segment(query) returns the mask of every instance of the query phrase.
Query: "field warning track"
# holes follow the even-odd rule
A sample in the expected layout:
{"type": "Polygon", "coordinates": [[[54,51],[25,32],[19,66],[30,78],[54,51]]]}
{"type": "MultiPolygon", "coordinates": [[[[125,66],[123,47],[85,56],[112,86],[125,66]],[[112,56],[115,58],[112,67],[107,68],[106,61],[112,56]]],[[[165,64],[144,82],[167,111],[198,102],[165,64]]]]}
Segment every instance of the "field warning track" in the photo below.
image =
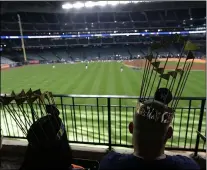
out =
{"type": "MultiPolygon", "coordinates": [[[[205,71],[206,69],[206,60],[195,59],[191,70],[201,71],[205,71]]],[[[124,61],[124,65],[128,66],[129,67],[134,67],[143,68],[145,65],[145,60],[141,59],[137,59],[139,60],[128,61],[124,61]]],[[[168,70],[172,70],[176,68],[176,66],[178,59],[172,59],[174,58],[170,59],[169,60],[166,66],[167,71],[168,70]]],[[[166,59],[160,59],[157,61],[161,61],[161,66],[163,66],[166,59]]],[[[182,66],[185,60],[183,59],[182,58],[179,66],[179,67],[183,67],[182,66]]],[[[191,61],[190,59],[189,62],[191,61]]]]}

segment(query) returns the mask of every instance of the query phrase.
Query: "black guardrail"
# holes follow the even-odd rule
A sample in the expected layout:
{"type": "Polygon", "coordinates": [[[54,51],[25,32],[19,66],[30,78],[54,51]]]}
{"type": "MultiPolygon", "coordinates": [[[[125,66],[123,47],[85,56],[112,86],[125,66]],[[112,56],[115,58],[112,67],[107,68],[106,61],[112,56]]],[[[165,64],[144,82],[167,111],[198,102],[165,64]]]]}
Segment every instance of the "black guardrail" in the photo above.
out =
{"type": "MultiPolygon", "coordinates": [[[[97,95],[53,95],[60,112],[60,118],[61,117],[65,125],[69,143],[76,143],[108,146],[110,150],[113,146],[132,147],[132,137],[128,130],[128,124],[132,121],[136,109],[136,105],[138,98],[137,96],[97,95]]],[[[182,150],[193,151],[196,153],[199,151],[205,151],[205,145],[203,141],[201,141],[197,131],[200,132],[206,136],[206,122],[205,120],[206,116],[204,113],[206,108],[205,107],[206,99],[203,97],[182,97],[175,113],[175,117],[172,123],[174,131],[173,137],[167,142],[166,149],[171,150],[182,150]]],[[[10,115],[3,111],[1,115],[2,132],[3,136],[11,138],[25,138],[25,136],[10,115]]],[[[36,108],[36,113],[41,114],[37,106],[36,108]]],[[[25,108],[29,111],[27,104],[25,104],[25,108]]]]}

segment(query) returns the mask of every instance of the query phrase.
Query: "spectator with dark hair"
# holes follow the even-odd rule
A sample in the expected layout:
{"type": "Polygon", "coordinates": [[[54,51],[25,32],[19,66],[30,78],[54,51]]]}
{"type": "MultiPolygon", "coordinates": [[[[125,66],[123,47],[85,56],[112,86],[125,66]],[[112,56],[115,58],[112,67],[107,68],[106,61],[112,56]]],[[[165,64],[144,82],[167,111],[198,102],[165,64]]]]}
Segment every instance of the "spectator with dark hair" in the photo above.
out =
{"type": "Polygon", "coordinates": [[[111,152],[104,157],[100,164],[99,170],[104,170],[115,169],[119,170],[124,169],[131,169],[129,170],[135,169],[139,170],[146,169],[189,169],[196,170],[201,168],[197,165],[194,161],[187,157],[179,155],[174,156],[166,155],[164,153],[165,146],[168,139],[170,139],[173,133],[173,130],[170,124],[172,121],[173,115],[173,111],[168,107],[162,103],[155,100],[153,101],[147,101],[141,106],[139,110],[134,117],[134,121],[129,124],[129,130],[133,135],[132,142],[133,140],[134,154],[122,154],[114,152],[111,152]]]}
{"type": "Polygon", "coordinates": [[[20,170],[38,170],[42,169],[47,170],[45,169],[58,170],[71,170],[75,169],[78,170],[82,170],[83,168],[72,164],[72,151],[69,145],[65,129],[61,119],[59,117],[59,112],[57,108],[51,105],[47,105],[46,109],[49,115],[42,117],[32,124],[28,132],[27,137],[29,143],[26,151],[25,158],[20,170]]]}

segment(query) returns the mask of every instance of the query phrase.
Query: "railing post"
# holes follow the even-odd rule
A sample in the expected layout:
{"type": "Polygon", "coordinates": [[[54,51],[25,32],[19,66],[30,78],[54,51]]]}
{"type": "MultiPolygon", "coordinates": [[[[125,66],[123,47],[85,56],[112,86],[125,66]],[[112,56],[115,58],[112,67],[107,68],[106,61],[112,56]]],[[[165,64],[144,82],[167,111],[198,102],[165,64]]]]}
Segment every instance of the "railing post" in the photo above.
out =
{"type": "Polygon", "coordinates": [[[107,99],[108,114],[108,140],[109,150],[111,150],[112,149],[111,144],[111,102],[109,96],[107,99]]]}
{"type": "Polygon", "coordinates": [[[97,110],[98,124],[98,131],[99,137],[98,135],[99,141],[100,144],[100,125],[99,112],[99,98],[96,98],[97,110]]]}
{"type": "Polygon", "coordinates": [[[72,104],[74,116],[74,120],[75,130],[76,134],[75,132],[76,137],[76,141],[78,141],[77,134],[77,130],[76,121],[75,110],[75,106],[74,97],[72,97],[72,104]]]}
{"type": "Polygon", "coordinates": [[[61,95],[60,99],[62,112],[63,120],[65,122],[64,112],[63,105],[63,97],[61,95]]]}
{"type": "MultiPolygon", "coordinates": [[[[201,132],[203,118],[205,105],[205,99],[203,99],[201,103],[200,117],[199,118],[198,131],[201,132]]],[[[199,137],[198,132],[197,134],[196,145],[195,146],[194,157],[196,157],[198,152],[199,147],[200,135],[199,137]]]]}
{"type": "MultiPolygon", "coordinates": [[[[120,123],[119,121],[120,125],[120,135],[119,133],[120,137],[120,145],[121,143],[121,136],[122,132],[121,127],[121,120],[122,122],[121,117],[122,117],[121,112],[122,111],[121,108],[121,98],[119,98],[119,112],[120,118],[119,116],[120,123]]],[[[115,130],[116,130],[116,129],[115,128],[115,130]]]]}
{"type": "Polygon", "coordinates": [[[187,138],[188,138],[187,133],[188,135],[188,129],[190,116],[191,106],[192,100],[189,100],[189,105],[188,112],[187,125],[186,130],[185,139],[184,148],[186,148],[187,138]]]}

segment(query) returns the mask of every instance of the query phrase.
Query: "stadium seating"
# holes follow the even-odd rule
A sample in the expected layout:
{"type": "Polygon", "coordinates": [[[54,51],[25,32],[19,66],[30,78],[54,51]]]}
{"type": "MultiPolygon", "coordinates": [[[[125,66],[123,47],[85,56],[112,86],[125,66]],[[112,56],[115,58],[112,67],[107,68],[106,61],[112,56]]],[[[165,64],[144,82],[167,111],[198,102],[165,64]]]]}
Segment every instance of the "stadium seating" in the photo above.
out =
{"type": "Polygon", "coordinates": [[[46,60],[55,60],[55,61],[59,59],[54,55],[55,54],[48,50],[44,50],[40,53],[39,51],[39,55],[45,59],[46,60]]]}
{"type": "Polygon", "coordinates": [[[70,53],[65,51],[65,50],[58,49],[53,52],[60,58],[66,60],[71,60],[70,53]]]}
{"type": "Polygon", "coordinates": [[[27,59],[30,60],[43,60],[43,58],[41,58],[38,54],[34,52],[32,53],[33,52],[29,52],[25,55],[27,55],[27,59]]]}
{"type": "MultiPolygon", "coordinates": [[[[205,18],[206,12],[204,7],[202,8],[193,8],[190,16],[188,9],[170,10],[165,11],[163,10],[155,11],[135,12],[137,11],[124,13],[118,12],[109,12],[101,13],[97,14],[97,13],[93,14],[89,13],[75,14],[71,13],[68,17],[65,17],[63,13],[59,13],[55,15],[52,13],[41,13],[25,12],[20,13],[23,25],[23,30],[28,31],[32,31],[39,30],[37,31],[56,30],[66,31],[69,30],[85,30],[86,26],[85,23],[94,23],[92,26],[88,24],[87,28],[90,29],[110,29],[114,30],[118,28],[131,29],[136,29],[140,27],[150,27],[155,26],[160,27],[173,26],[177,27],[177,23],[181,23],[184,20],[189,20],[192,16],[192,18],[201,20],[205,18]],[[162,22],[156,22],[158,21],[164,21],[162,22]],[[105,22],[111,22],[110,24],[105,22]],[[39,24],[32,24],[37,23],[39,24]],[[134,21],[132,22],[128,21],[134,21]]],[[[2,31],[13,30],[18,30],[19,28],[16,16],[14,12],[9,14],[3,14],[2,17],[2,31]]],[[[185,26],[198,23],[195,19],[191,22],[187,22],[185,26]]],[[[204,25],[201,21],[199,25],[204,25]]]]}
{"type": "Polygon", "coordinates": [[[6,58],[2,56],[1,59],[1,64],[11,64],[16,63],[8,58],[6,58]]]}
{"type": "MultiPolygon", "coordinates": [[[[141,11],[134,9],[134,5],[121,5],[109,10],[106,10],[93,7],[94,14],[85,10],[78,13],[71,12],[66,15],[63,13],[43,12],[19,12],[21,19],[24,36],[25,35],[39,36],[44,35],[51,36],[49,35],[88,34],[104,34],[117,33],[117,36],[95,37],[93,36],[89,37],[65,38],[37,38],[25,39],[25,44],[28,60],[62,60],[82,60],[101,59],[130,58],[134,58],[141,57],[148,52],[147,45],[153,42],[158,42],[162,39],[163,35],[143,36],[123,36],[118,33],[128,33],[167,31],[173,31],[196,30],[198,27],[204,29],[206,23],[205,18],[206,14],[205,7],[198,3],[193,9],[189,6],[190,12],[187,8],[186,4],[179,2],[179,9],[175,8],[173,3],[160,4],[155,2],[154,4],[150,3],[146,5],[141,3],[137,7],[142,9],[144,11],[141,11]],[[31,48],[36,49],[42,49],[45,51],[36,50],[39,52],[31,52],[31,48]],[[107,45],[116,45],[112,47],[106,48],[107,45]],[[81,51],[79,47],[84,47],[90,48],[88,49],[82,48],[81,51]],[[99,48],[100,45],[104,45],[104,47],[99,48]],[[161,10],[156,10],[158,6],[161,10]],[[126,45],[124,48],[122,45],[126,45]],[[115,46],[120,45],[119,47],[115,46]]],[[[2,14],[2,35],[19,35],[19,27],[15,11],[14,13],[6,13],[2,14]]],[[[204,47],[196,56],[202,57],[205,53],[205,35],[202,34],[188,37],[192,40],[196,41],[199,45],[204,47]]],[[[177,55],[182,50],[177,46],[166,49],[160,49],[156,51],[161,56],[165,56],[167,55],[166,51],[170,51],[173,55],[177,55]]],[[[21,43],[20,39],[5,39],[1,41],[9,47],[21,48],[21,43]]],[[[21,61],[24,59],[22,53],[17,51],[11,53],[8,58],[12,59],[16,57],[17,61],[21,61]]],[[[52,1],[50,5],[54,5],[52,1]]]]}
{"type": "MultiPolygon", "coordinates": [[[[32,50],[30,49],[26,50],[26,55],[28,60],[34,60],[61,61],[61,60],[65,61],[69,61],[100,60],[113,60],[128,59],[141,58],[148,53],[148,45],[141,44],[133,45],[123,45],[119,44],[121,45],[108,45],[98,46],[76,47],[69,47],[53,48],[49,48],[41,50],[32,50]]],[[[167,48],[161,48],[153,52],[154,56],[158,53],[160,57],[168,55],[170,51],[170,56],[176,56],[180,53],[181,49],[179,49],[180,47],[175,46],[171,46],[167,48]]],[[[22,61],[23,61],[23,55],[22,51],[16,51],[9,54],[4,55],[2,62],[7,63],[13,62],[9,59],[14,59],[11,57],[15,57],[22,61]]],[[[196,52],[195,55],[199,57],[203,56],[204,52],[196,52]]]]}

